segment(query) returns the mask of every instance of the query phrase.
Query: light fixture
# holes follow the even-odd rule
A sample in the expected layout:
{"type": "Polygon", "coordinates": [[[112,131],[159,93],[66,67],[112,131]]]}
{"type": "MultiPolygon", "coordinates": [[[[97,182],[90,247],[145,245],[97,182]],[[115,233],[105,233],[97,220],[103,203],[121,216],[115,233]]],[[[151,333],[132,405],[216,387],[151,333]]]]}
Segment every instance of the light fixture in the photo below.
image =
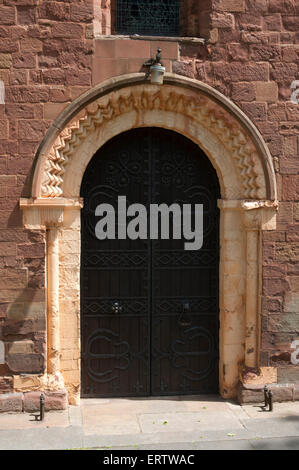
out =
{"type": "Polygon", "coordinates": [[[161,50],[159,47],[157,50],[156,58],[154,59],[150,59],[148,62],[144,63],[144,66],[149,67],[149,73],[147,73],[147,76],[151,75],[150,76],[150,80],[152,84],[158,85],[162,85],[163,83],[163,79],[165,71],[165,67],[162,65],[161,60],[161,50]]]}

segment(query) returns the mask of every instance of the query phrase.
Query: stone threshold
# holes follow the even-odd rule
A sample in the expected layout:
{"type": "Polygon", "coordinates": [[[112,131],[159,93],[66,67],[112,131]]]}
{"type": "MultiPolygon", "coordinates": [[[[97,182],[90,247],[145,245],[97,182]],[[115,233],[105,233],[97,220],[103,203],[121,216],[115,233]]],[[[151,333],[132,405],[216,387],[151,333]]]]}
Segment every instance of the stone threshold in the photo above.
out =
{"type": "MultiPolygon", "coordinates": [[[[45,411],[56,410],[64,410],[68,408],[68,395],[66,389],[54,391],[45,390],[45,391],[18,392],[6,393],[0,394],[0,412],[32,412],[40,410],[40,396],[43,392],[45,396],[45,411]]],[[[264,403],[264,386],[267,385],[269,390],[273,391],[273,403],[278,402],[299,401],[299,384],[286,383],[284,384],[245,384],[240,382],[238,389],[238,401],[241,406],[243,404],[264,403]]]]}

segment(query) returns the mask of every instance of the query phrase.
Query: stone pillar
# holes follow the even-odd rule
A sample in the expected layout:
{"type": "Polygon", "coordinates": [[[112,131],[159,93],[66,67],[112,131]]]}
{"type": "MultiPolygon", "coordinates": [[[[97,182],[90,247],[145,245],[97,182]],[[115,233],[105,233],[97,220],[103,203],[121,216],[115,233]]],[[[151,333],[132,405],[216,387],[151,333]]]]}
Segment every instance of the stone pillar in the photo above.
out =
{"type": "Polygon", "coordinates": [[[261,250],[261,230],[272,230],[276,228],[276,219],[277,203],[270,201],[241,201],[243,213],[244,230],[246,234],[246,318],[245,345],[245,366],[251,368],[259,368],[260,364],[261,319],[262,274],[261,271],[262,267],[261,250]]]}
{"type": "Polygon", "coordinates": [[[220,284],[220,288],[219,292],[220,298],[220,340],[219,351],[220,355],[219,370],[220,392],[223,397],[227,398],[235,396],[239,378],[239,366],[244,362],[244,341],[245,319],[245,284],[244,280],[245,264],[245,240],[243,229],[242,213],[239,201],[233,201],[221,200],[217,202],[220,209],[220,270],[219,274],[220,284]]]}
{"type": "Polygon", "coordinates": [[[260,297],[259,286],[260,282],[260,261],[259,250],[260,232],[258,227],[247,227],[245,228],[246,234],[246,324],[245,347],[245,366],[248,367],[254,368],[258,366],[258,340],[260,329],[259,325],[260,319],[259,299],[260,297]]]}
{"type": "MultiPolygon", "coordinates": [[[[61,324],[64,320],[64,339],[66,329],[71,330],[73,322],[68,320],[66,325],[61,310],[66,309],[62,299],[67,299],[66,291],[70,290],[73,296],[66,310],[72,312],[76,310],[78,319],[80,314],[79,290],[80,256],[80,209],[82,205],[82,201],[77,199],[55,198],[51,199],[41,198],[33,199],[20,199],[20,206],[23,211],[24,226],[28,229],[46,229],[47,233],[46,257],[47,271],[47,373],[39,379],[38,388],[42,390],[65,391],[64,369],[66,365],[61,360],[61,356],[66,349],[61,338],[61,324]],[[69,254],[65,245],[61,248],[66,250],[65,256],[70,257],[74,250],[77,255],[75,266],[72,266],[72,270],[76,271],[76,289],[71,289],[67,278],[60,282],[61,273],[60,246],[61,232],[65,235],[64,239],[76,240],[75,246],[69,254]]],[[[65,339],[76,346],[76,364],[79,364],[80,350],[79,332],[78,328],[71,337],[65,339]]],[[[79,391],[77,390],[76,400],[69,396],[69,403],[78,404],[79,391]]],[[[80,372],[78,365],[76,371],[76,380],[80,387],[80,378],[77,378],[80,372]]],[[[73,359],[75,353],[71,351],[73,359]]],[[[71,376],[71,383],[75,382],[71,376]]]]}
{"type": "Polygon", "coordinates": [[[58,229],[55,225],[47,228],[47,339],[48,343],[47,370],[49,374],[55,374],[60,371],[60,336],[59,313],[59,248],[58,229]]]}

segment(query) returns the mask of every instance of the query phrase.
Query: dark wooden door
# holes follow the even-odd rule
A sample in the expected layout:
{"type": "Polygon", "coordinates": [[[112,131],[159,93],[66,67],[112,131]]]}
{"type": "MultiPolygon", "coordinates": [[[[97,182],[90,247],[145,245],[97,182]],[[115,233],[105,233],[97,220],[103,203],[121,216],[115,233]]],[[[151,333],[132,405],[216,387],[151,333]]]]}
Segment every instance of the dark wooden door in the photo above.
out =
{"type": "Polygon", "coordinates": [[[82,183],[81,194],[84,199],[84,206],[82,210],[81,289],[82,396],[89,397],[164,395],[212,393],[218,392],[218,276],[219,254],[219,217],[217,203],[219,196],[219,187],[216,173],[205,154],[194,144],[179,134],[156,128],[144,128],[124,133],[109,141],[93,158],[86,170],[82,183]],[[95,236],[95,225],[99,219],[95,215],[95,208],[102,203],[109,203],[117,209],[117,196],[126,196],[127,204],[140,203],[149,208],[150,204],[181,204],[203,204],[204,247],[196,251],[185,251],[184,246],[185,240],[116,239],[99,241],[95,236]]]}

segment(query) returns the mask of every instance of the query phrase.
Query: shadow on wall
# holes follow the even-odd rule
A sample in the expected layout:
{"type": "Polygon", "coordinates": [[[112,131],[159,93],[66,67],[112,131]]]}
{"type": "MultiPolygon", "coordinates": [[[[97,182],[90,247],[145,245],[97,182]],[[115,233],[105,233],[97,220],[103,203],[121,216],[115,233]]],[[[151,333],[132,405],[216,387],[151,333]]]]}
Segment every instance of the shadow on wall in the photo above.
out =
{"type": "Polygon", "coordinates": [[[4,347],[4,356],[0,362],[0,376],[9,376],[21,374],[40,374],[44,372],[46,364],[46,309],[45,286],[45,231],[39,230],[26,230],[16,226],[15,219],[22,220],[17,204],[11,215],[7,229],[3,230],[6,235],[5,247],[7,251],[7,256],[3,256],[1,270],[3,274],[3,280],[0,296],[0,341],[4,347]]]}

